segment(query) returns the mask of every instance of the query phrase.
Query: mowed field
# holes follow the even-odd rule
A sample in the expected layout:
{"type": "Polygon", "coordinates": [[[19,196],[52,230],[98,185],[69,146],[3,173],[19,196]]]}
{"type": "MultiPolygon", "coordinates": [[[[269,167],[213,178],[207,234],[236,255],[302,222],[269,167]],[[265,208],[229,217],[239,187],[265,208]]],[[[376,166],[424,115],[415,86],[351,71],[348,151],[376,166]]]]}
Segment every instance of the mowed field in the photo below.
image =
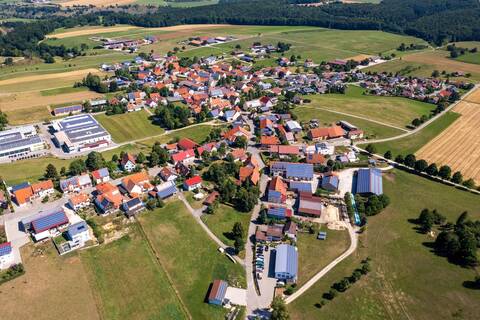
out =
{"type": "Polygon", "coordinates": [[[429,115],[431,111],[435,106],[430,104],[400,97],[384,97],[364,95],[364,89],[356,86],[349,86],[347,90],[346,94],[328,94],[307,96],[306,98],[311,99],[311,103],[306,104],[306,106],[327,110],[345,113],[348,115],[352,115],[379,122],[381,124],[404,128],[414,119],[425,115],[429,115]]]}
{"type": "Polygon", "coordinates": [[[449,165],[453,171],[460,171],[463,175],[465,179],[472,178],[477,184],[480,183],[480,130],[479,126],[480,122],[480,90],[477,89],[473,94],[455,106],[454,111],[461,115],[454,123],[423,147],[416,153],[417,158],[426,160],[430,163],[435,163],[438,165],[449,165]]]}
{"type": "Polygon", "coordinates": [[[148,137],[162,134],[164,131],[161,127],[152,123],[151,116],[147,111],[141,109],[141,111],[115,115],[109,115],[101,114],[94,116],[106,130],[112,135],[112,139],[117,143],[122,143],[128,141],[136,140],[148,137]]]}
{"type": "Polygon", "coordinates": [[[130,234],[114,242],[82,252],[81,257],[86,266],[93,290],[99,298],[99,312],[103,319],[187,319],[187,315],[183,310],[180,301],[168,281],[165,272],[156,260],[154,254],[149,248],[146,240],[141,233],[138,225],[134,224],[129,227],[134,230],[130,234]]]}
{"type": "Polygon", "coordinates": [[[60,257],[49,241],[47,245],[40,246],[40,250],[32,245],[28,245],[22,248],[21,252],[26,274],[0,286],[1,319],[8,319],[43,320],[65,318],[76,320],[96,320],[101,318],[97,311],[95,296],[91,289],[84,265],[79,256],[75,253],[60,257]]]}
{"type": "Polygon", "coordinates": [[[434,255],[427,245],[434,240],[427,235],[418,233],[414,225],[408,220],[417,218],[423,208],[436,208],[453,223],[465,209],[473,220],[480,219],[479,196],[466,192],[401,171],[396,170],[384,174],[384,191],[392,200],[388,208],[375,217],[369,217],[367,227],[364,233],[360,235],[359,246],[355,253],[338,265],[304,294],[288,306],[292,319],[357,319],[361,320],[406,319],[478,319],[478,312],[480,305],[480,291],[466,288],[462,285],[464,281],[472,281],[479,271],[463,268],[448,262],[446,258],[434,255]],[[347,276],[360,266],[360,260],[371,257],[372,272],[320,309],[314,305],[322,300],[322,294],[328,291],[331,285],[347,276]]]}
{"type": "Polygon", "coordinates": [[[215,279],[227,280],[232,285],[245,287],[245,271],[240,265],[232,263],[227,257],[219,253],[215,244],[193,218],[181,201],[176,200],[168,202],[164,208],[142,214],[138,218],[155,250],[161,263],[172,280],[174,286],[178,291],[187,308],[194,319],[224,319],[226,309],[206,304],[205,300],[211,282],[215,279]]]}

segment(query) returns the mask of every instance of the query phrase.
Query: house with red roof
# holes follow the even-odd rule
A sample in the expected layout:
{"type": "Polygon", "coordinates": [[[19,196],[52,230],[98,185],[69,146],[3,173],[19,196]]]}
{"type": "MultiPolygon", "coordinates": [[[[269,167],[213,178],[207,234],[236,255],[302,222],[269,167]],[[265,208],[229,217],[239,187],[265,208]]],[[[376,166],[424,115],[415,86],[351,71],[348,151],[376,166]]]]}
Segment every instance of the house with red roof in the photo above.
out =
{"type": "Polygon", "coordinates": [[[129,153],[125,153],[122,158],[121,161],[121,166],[124,171],[131,172],[135,169],[136,165],[136,161],[134,156],[129,153]]]}
{"type": "Polygon", "coordinates": [[[195,190],[199,188],[201,188],[203,179],[200,176],[196,175],[184,181],[184,182],[183,186],[184,190],[189,191],[195,190]]]}
{"type": "Polygon", "coordinates": [[[188,138],[181,138],[177,143],[177,147],[182,150],[186,150],[193,149],[197,148],[199,145],[194,141],[188,138]]]}
{"type": "Polygon", "coordinates": [[[277,203],[285,203],[287,198],[287,186],[286,184],[280,176],[276,176],[269,182],[268,191],[268,202],[277,203]]]}
{"type": "Polygon", "coordinates": [[[277,136],[261,136],[260,141],[261,147],[264,148],[268,148],[271,146],[278,145],[281,143],[277,136]]]}
{"type": "Polygon", "coordinates": [[[181,162],[186,165],[191,164],[195,161],[195,153],[193,149],[189,149],[189,150],[182,151],[175,153],[171,155],[172,163],[175,165],[180,162],[181,162]]]}
{"type": "Polygon", "coordinates": [[[308,136],[311,140],[315,141],[331,139],[338,138],[344,136],[345,133],[341,126],[335,125],[334,126],[321,128],[316,128],[312,129],[308,132],[308,136]]]}

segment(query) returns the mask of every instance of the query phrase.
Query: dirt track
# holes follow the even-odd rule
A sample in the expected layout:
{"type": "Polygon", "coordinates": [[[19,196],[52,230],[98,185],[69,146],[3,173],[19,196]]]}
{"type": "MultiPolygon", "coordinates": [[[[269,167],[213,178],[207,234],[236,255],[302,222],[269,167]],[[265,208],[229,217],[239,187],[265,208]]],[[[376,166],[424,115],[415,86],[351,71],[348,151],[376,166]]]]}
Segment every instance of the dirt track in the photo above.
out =
{"type": "Polygon", "coordinates": [[[461,117],[440,134],[419,150],[416,154],[418,159],[424,159],[431,163],[435,163],[439,166],[445,164],[450,166],[453,172],[460,171],[465,179],[473,178],[478,185],[480,182],[480,130],[479,126],[480,120],[480,104],[469,102],[473,100],[480,102],[480,89],[477,90],[456,106],[453,111],[460,113],[461,117]]]}

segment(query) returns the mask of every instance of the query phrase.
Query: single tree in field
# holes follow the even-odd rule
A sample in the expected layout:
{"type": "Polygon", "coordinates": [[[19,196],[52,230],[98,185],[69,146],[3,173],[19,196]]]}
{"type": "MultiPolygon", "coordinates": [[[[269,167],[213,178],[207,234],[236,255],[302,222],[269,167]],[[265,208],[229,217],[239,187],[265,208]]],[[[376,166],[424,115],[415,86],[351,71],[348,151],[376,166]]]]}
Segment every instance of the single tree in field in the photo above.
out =
{"type": "Polygon", "coordinates": [[[44,176],[46,179],[57,180],[59,179],[59,175],[56,168],[53,164],[48,164],[46,168],[46,172],[45,172],[44,176]]]}
{"type": "Polygon", "coordinates": [[[454,173],[451,179],[451,181],[455,183],[460,184],[463,182],[463,177],[461,173],[461,172],[458,171],[454,173]]]}
{"type": "Polygon", "coordinates": [[[428,166],[428,163],[424,160],[417,160],[415,163],[414,167],[417,171],[424,172],[428,166]]]}
{"type": "Polygon", "coordinates": [[[409,167],[413,168],[415,166],[416,158],[413,154],[409,154],[405,157],[404,162],[404,164],[409,167]]]}
{"type": "Polygon", "coordinates": [[[375,154],[376,152],[376,147],[374,145],[370,144],[368,144],[365,150],[369,153],[371,154],[375,154]]]}
{"type": "Polygon", "coordinates": [[[436,176],[438,174],[438,170],[437,167],[435,163],[430,164],[426,169],[425,172],[430,175],[432,176],[436,176]]]}
{"type": "Polygon", "coordinates": [[[397,155],[395,159],[395,162],[402,164],[404,161],[404,157],[401,155],[397,155]]]}
{"type": "Polygon", "coordinates": [[[445,165],[441,167],[440,167],[438,175],[439,176],[443,179],[448,180],[450,178],[451,174],[451,168],[449,166],[445,165]]]}

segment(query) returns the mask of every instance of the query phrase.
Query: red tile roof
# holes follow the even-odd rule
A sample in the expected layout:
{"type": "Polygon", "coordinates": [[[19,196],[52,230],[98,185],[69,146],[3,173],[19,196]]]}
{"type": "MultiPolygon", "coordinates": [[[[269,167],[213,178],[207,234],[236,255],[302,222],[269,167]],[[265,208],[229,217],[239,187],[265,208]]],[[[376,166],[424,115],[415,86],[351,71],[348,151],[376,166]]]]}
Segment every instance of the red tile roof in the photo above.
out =
{"type": "Polygon", "coordinates": [[[202,183],[202,181],[203,181],[201,177],[197,175],[198,176],[193,176],[193,177],[186,180],[185,181],[184,183],[188,186],[190,186],[202,183]]]}

